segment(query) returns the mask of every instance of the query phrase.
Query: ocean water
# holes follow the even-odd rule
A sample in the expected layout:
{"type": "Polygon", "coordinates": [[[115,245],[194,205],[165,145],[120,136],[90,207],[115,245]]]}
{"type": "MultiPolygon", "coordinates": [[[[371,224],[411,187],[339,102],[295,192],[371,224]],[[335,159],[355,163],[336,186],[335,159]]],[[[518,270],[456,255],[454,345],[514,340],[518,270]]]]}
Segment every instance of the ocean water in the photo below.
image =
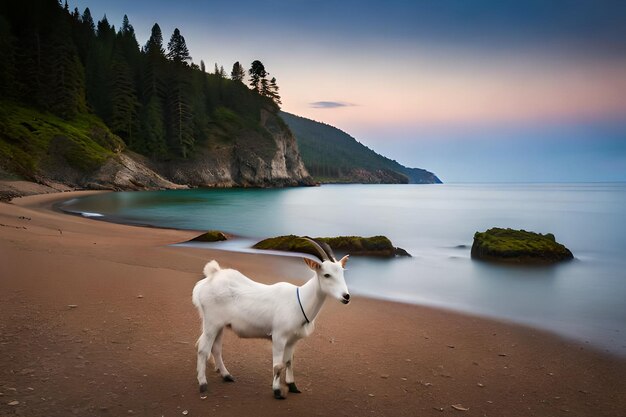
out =
{"type": "Polygon", "coordinates": [[[186,190],[108,193],[70,200],[62,205],[63,210],[115,221],[187,229],[219,229],[242,237],[232,242],[208,245],[220,249],[244,250],[262,238],[285,234],[320,236],[351,235],[386,235],[398,246],[410,251],[412,258],[381,259],[351,258],[346,278],[352,293],[405,302],[437,306],[525,324],[548,330],[621,356],[626,356],[626,183],[605,184],[470,184],[420,185],[329,185],[311,188],[186,190]],[[470,251],[474,233],[491,227],[508,227],[555,234],[557,240],[572,250],[576,260],[558,265],[529,267],[496,265],[471,260],[470,251]]]}

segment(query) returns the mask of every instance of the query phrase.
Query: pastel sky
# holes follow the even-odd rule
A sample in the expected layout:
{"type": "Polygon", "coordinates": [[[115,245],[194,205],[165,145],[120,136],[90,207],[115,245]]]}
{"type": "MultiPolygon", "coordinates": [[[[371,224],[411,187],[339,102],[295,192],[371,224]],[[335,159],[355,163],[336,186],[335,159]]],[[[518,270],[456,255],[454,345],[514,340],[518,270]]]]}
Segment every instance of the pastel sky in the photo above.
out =
{"type": "Polygon", "coordinates": [[[70,2],[70,7],[90,8],[95,20],[105,15],[118,27],[126,13],[142,45],[147,40],[151,26],[158,21],[167,40],[176,26],[184,36],[196,64],[202,59],[211,70],[215,61],[229,72],[235,60],[247,67],[258,58],[278,81],[285,111],[335,125],[370,147],[406,165],[426,168],[436,173],[445,181],[626,181],[626,0],[503,1],[495,0],[367,1],[261,0],[215,1],[80,0],[70,2]]]}

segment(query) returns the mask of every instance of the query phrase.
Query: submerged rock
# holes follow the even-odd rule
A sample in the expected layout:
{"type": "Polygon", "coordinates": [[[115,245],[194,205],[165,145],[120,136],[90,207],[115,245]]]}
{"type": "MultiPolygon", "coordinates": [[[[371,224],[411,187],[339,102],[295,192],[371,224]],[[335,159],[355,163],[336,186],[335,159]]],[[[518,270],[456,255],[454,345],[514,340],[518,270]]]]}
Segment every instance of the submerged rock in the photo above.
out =
{"type": "Polygon", "coordinates": [[[542,234],[521,230],[493,228],[483,232],[476,232],[471,250],[471,256],[475,259],[523,264],[549,264],[573,259],[573,253],[563,245],[557,242],[553,234],[542,234]]]}
{"type": "MultiPolygon", "coordinates": [[[[381,257],[412,256],[402,248],[394,247],[392,243],[387,237],[383,236],[364,237],[356,236],[341,236],[337,237],[318,237],[313,239],[327,243],[333,250],[342,253],[348,253],[355,256],[372,256],[381,257]]],[[[316,255],[317,253],[313,247],[306,241],[295,235],[288,235],[265,239],[252,246],[256,249],[288,251],[306,253],[316,255]]]]}
{"type": "Polygon", "coordinates": [[[228,236],[224,233],[220,231],[214,230],[210,230],[190,240],[190,241],[203,242],[216,242],[228,240],[228,236]]]}

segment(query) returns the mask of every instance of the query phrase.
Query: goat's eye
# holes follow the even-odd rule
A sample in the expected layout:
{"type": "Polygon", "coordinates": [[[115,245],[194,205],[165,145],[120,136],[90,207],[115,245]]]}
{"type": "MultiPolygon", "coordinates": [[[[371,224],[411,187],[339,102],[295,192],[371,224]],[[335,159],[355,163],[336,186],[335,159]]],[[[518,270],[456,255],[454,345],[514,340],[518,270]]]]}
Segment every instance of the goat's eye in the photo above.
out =
{"type": "Polygon", "coordinates": [[[324,275],[325,278],[330,278],[331,275],[327,273],[325,274],[324,275]]]}

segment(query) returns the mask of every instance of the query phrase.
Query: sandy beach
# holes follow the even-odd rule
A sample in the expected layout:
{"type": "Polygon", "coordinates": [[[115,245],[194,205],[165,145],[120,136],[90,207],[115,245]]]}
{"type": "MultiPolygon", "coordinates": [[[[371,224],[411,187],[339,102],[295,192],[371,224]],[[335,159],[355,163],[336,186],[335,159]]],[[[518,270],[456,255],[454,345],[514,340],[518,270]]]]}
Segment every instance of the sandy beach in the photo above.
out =
{"type": "Polygon", "coordinates": [[[0,205],[0,416],[182,416],[234,415],[279,416],[366,416],[626,416],[626,360],[534,329],[425,307],[387,302],[355,296],[347,307],[330,299],[320,314],[314,335],[298,344],[294,361],[296,381],[303,394],[290,394],[285,402],[273,399],[271,387],[271,344],[263,340],[242,340],[227,332],[224,343],[224,361],[238,382],[231,384],[223,383],[217,374],[209,374],[209,398],[200,400],[195,373],[195,342],[199,334],[199,319],[189,297],[206,261],[216,258],[223,267],[232,267],[261,282],[287,281],[297,283],[310,272],[302,261],[291,258],[167,246],[194,237],[196,232],[127,226],[93,220],[54,211],[53,203],[89,192],[67,192],[23,197],[0,205]]]}

